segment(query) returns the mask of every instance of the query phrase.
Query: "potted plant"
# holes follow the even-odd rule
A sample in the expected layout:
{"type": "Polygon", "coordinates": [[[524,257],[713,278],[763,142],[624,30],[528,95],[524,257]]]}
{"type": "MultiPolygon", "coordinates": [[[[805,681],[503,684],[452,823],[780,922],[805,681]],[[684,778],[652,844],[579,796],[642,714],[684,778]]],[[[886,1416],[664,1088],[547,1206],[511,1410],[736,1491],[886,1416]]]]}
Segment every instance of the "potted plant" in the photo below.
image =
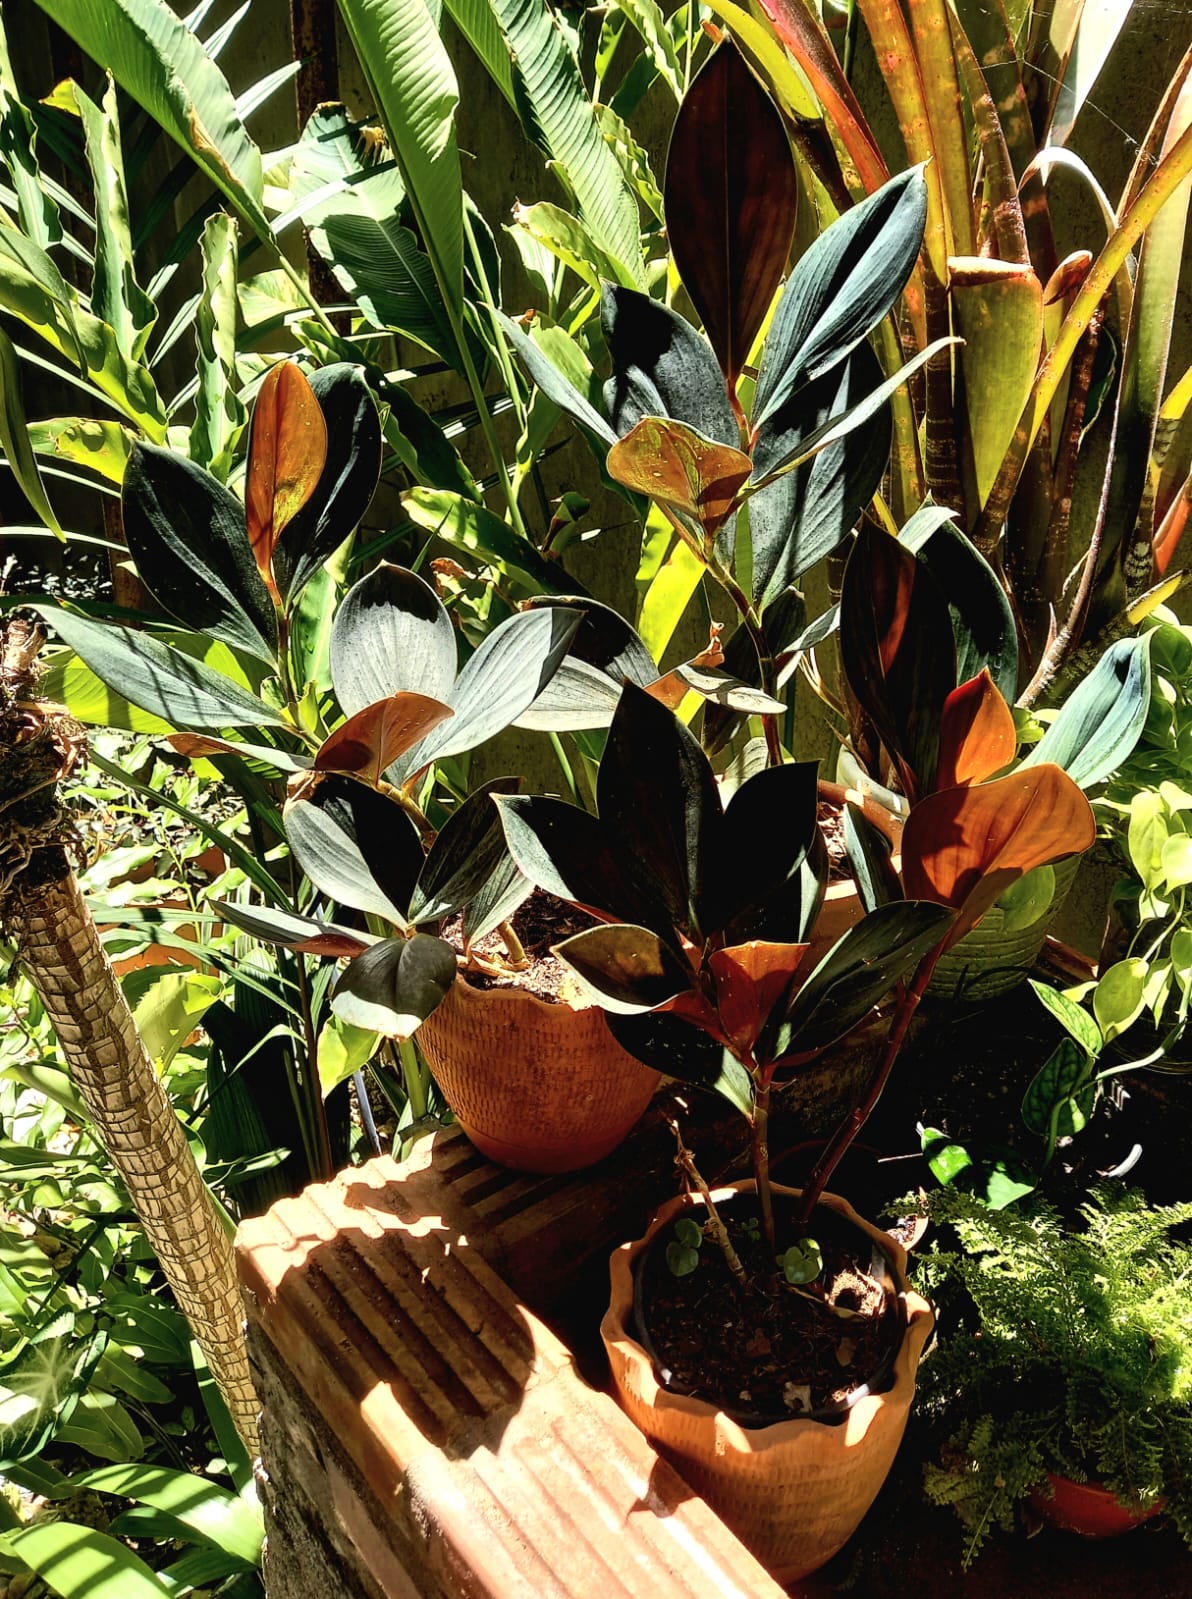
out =
{"type": "Polygon", "coordinates": [[[1192,1248],[1173,1234],[1192,1218],[1192,1204],[1150,1208],[1141,1192],[1116,1185],[1093,1191],[1071,1226],[1045,1201],[994,1212],[956,1189],[940,1191],[927,1200],[931,1218],[954,1227],[962,1249],[932,1252],[923,1262],[923,1278],[945,1314],[959,1318],[923,1370],[925,1404],[949,1433],[938,1463],[926,1467],[926,1491],[935,1502],[953,1507],[967,1530],[963,1564],[968,1565],[995,1529],[1011,1530],[1028,1502],[1047,1520],[1093,1537],[1113,1536],[1164,1510],[1192,1545],[1192,1314],[1187,1287],[1192,1277],[1192,1248]]]}
{"type": "MultiPolygon", "coordinates": [[[[1011,880],[1092,841],[1088,802],[1067,776],[1050,764],[987,783],[987,715],[970,716],[967,694],[946,718],[955,784],[925,801],[933,815],[904,841],[904,878],[916,896],[906,900],[861,813],[848,813],[866,913],[817,963],[807,949],[823,889],[824,853],[816,822],[814,764],[767,766],[725,796],[693,735],[677,717],[638,688],[625,686],[596,780],[597,816],[550,797],[496,795],[511,855],[531,882],[593,915],[597,924],[563,940],[556,951],[608,1013],[610,1030],[631,1053],[682,1081],[720,1092],[749,1120],[754,1177],[747,1204],[708,1190],[688,1152],[679,1149],[689,1193],[613,1259],[614,1297],[603,1331],[617,1389],[626,1409],[782,1581],[815,1568],[843,1543],[878,1490],[901,1436],[931,1313],[908,1289],[900,1254],[824,1188],[880,1095],[935,963],[1011,880]],[[893,988],[896,996],[885,1046],[802,1193],[775,1194],[769,1175],[768,1117],[776,1078],[799,1071],[860,1020],[893,988]],[[653,1359],[635,1323],[634,1265],[676,1215],[687,1225],[659,1243],[699,1285],[704,1304],[693,1320],[700,1337],[717,1322],[734,1321],[731,1343],[748,1352],[754,1376],[744,1383],[730,1366],[729,1387],[693,1394],[667,1389],[670,1354],[653,1359]],[[831,1383],[800,1368],[786,1347],[775,1357],[771,1323],[801,1320],[817,1331],[831,1383]],[[741,1388],[776,1391],[780,1416],[749,1414],[741,1388]],[[862,1317],[841,1293],[845,1275],[872,1297],[862,1317]],[[851,1411],[845,1428],[818,1415],[830,1396],[851,1411]],[[872,1369],[839,1377],[863,1343],[872,1369]]],[[[698,1341],[695,1367],[719,1368],[698,1341]]],[[[681,1342],[693,1330],[681,1316],[681,1342]]]]}

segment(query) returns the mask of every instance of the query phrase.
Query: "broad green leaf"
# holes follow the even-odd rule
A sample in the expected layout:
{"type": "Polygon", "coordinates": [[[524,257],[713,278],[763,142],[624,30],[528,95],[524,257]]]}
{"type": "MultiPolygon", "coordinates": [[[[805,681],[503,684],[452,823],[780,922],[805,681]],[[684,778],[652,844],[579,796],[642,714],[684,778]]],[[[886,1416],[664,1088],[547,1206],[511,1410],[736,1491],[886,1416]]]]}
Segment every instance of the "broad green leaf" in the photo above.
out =
{"type": "Polygon", "coordinates": [[[122,482],[128,459],[136,436],[130,429],[114,421],[78,418],[56,418],[29,424],[29,438],[36,453],[85,467],[118,487],[122,482]]]}
{"type": "Polygon", "coordinates": [[[22,401],[21,378],[17,356],[8,336],[0,328],[0,445],[18,486],[29,501],[36,515],[64,542],[66,536],[50,503],[39,471],[22,401]]]}
{"type": "Polygon", "coordinates": [[[434,922],[463,910],[508,855],[500,817],[492,795],[517,793],[518,778],[497,778],[470,794],[440,829],[422,867],[410,901],[409,914],[412,923],[434,922]]]}
{"type": "Polygon", "coordinates": [[[1098,1056],[1103,1045],[1102,1035],[1096,1022],[1084,1007],[1063,993],[1031,978],[1030,985],[1045,1008],[1051,1012],[1066,1030],[1082,1047],[1091,1058],[1098,1056]]]}
{"type": "Polygon", "coordinates": [[[384,940],[353,960],[339,978],[330,1002],[334,1013],[355,1026],[401,1039],[408,1038],[436,1008],[456,981],[456,954],[449,944],[429,935],[416,933],[411,937],[384,940]]]}
{"type": "Polygon", "coordinates": [[[481,61],[511,109],[518,112],[517,93],[514,84],[514,66],[489,0],[443,0],[445,10],[481,61]]]}
{"type": "Polygon", "coordinates": [[[174,972],[161,968],[150,968],[153,974],[152,980],[133,1008],[139,1031],[148,1051],[160,1070],[164,1070],[195,1028],[199,1026],[206,1010],[220,995],[221,981],[219,977],[197,971],[174,972]]]}
{"type": "Polygon", "coordinates": [[[991,1210],[1002,1210],[1034,1191],[1038,1184],[1038,1177],[1017,1154],[1007,1150],[987,1149],[980,1145],[968,1147],[950,1141],[940,1130],[928,1128],[922,1134],[923,1152],[933,1173],[943,1187],[952,1185],[974,1194],[991,1210]]]}
{"type": "Polygon", "coordinates": [[[432,588],[421,578],[404,568],[382,563],[350,589],[337,609],[330,642],[331,675],[340,706],[348,716],[398,692],[415,692],[451,705],[456,676],[456,636],[451,620],[432,588]]]}
{"type": "Polygon", "coordinates": [[[243,126],[226,80],[197,39],[162,0],[37,0],[51,17],[88,55],[108,68],[119,84],[194,161],[266,239],[270,230],[263,208],[263,183],[260,153],[243,126]]]}
{"type": "Polygon", "coordinates": [[[1070,693],[1041,740],[1031,750],[1022,765],[1030,768],[1047,761],[1062,767],[1080,787],[1086,789],[1107,778],[1132,753],[1145,724],[1151,697],[1150,634],[1118,641],[1107,650],[1095,667],[1070,693]]]}
{"type": "Polygon", "coordinates": [[[654,658],[660,660],[664,654],[705,570],[704,564],[683,540],[676,538],[667,556],[651,579],[641,606],[638,625],[643,642],[654,658]]]}
{"type": "Polygon", "coordinates": [[[1192,883],[1192,837],[1187,833],[1173,833],[1162,846],[1161,866],[1167,889],[1174,889],[1192,883]]]}
{"type": "Polygon", "coordinates": [[[550,202],[543,201],[530,206],[517,205],[513,213],[515,226],[525,232],[571,270],[592,289],[599,290],[602,281],[622,281],[625,272],[597,245],[583,222],[562,207],[550,202]]]}
{"type": "Polygon", "coordinates": [[[115,1462],[137,1460],[144,1453],[145,1441],[128,1409],[115,1396],[92,1389],[82,1395],[67,1424],[58,1428],[56,1436],[61,1443],[75,1444],[97,1458],[115,1462]]]}
{"type": "Polygon", "coordinates": [[[517,67],[538,135],[578,203],[581,216],[599,247],[619,266],[618,277],[629,284],[645,288],[636,201],[603,138],[575,58],[557,20],[545,0],[489,0],[517,67]]]}
{"type": "Polygon", "coordinates": [[[188,1529],[191,1534],[239,1558],[248,1570],[259,1564],[264,1528],[261,1511],[243,1498],[191,1472],[176,1471],[158,1466],[115,1465],[81,1474],[74,1479],[81,1487],[130,1499],[167,1513],[188,1529]]]}
{"type": "Polygon", "coordinates": [[[22,230],[43,250],[61,241],[62,228],[57,206],[39,169],[37,158],[37,137],[33,118],[21,99],[12,68],[3,22],[0,17],[0,162],[5,166],[17,197],[17,218],[22,230]]]}
{"type": "Polygon", "coordinates": [[[1014,883],[999,896],[996,904],[1002,918],[1001,925],[1004,932],[1014,932],[1032,925],[1040,920],[1049,910],[1055,897],[1055,869],[1048,864],[1034,868],[1014,883]]]}
{"type": "Polygon", "coordinates": [[[959,358],[979,505],[983,507],[1000,469],[1029,396],[1041,356],[1043,329],[1043,289],[1033,267],[987,258],[950,258],[949,263],[949,295],[958,331],[964,341],[959,358]]]}
{"type": "Polygon", "coordinates": [[[333,901],[380,916],[404,930],[408,903],[424,857],[414,825],[396,801],[348,777],[322,776],[288,803],[285,810],[286,834],[295,857],[310,881],[333,901]]]}
{"type": "Polygon", "coordinates": [[[606,419],[580,390],[569,376],[565,375],[525,332],[520,326],[501,314],[500,319],[503,330],[521,359],[523,365],[539,389],[583,428],[593,440],[606,448],[616,442],[617,434],[606,419]]]}
{"type": "Polygon", "coordinates": [[[617,436],[622,438],[645,417],[670,418],[715,443],[736,449],[740,443],[740,431],[729,401],[724,379],[709,344],[684,317],[647,295],[609,283],[604,286],[601,305],[601,323],[612,364],[612,374],[603,387],[605,406],[617,436]]]}
{"type": "Polygon", "coordinates": [[[46,1523],[4,1536],[6,1544],[30,1570],[42,1578],[61,1599],[171,1599],[172,1591],[123,1542],[97,1530],[63,1521],[46,1523]]]}
{"type": "Polygon", "coordinates": [[[623,924],[605,924],[581,932],[552,947],[556,956],[574,971],[581,983],[603,1009],[622,1014],[636,1014],[654,1009],[693,986],[693,974],[674,950],[655,933],[646,928],[623,924]]]}
{"type": "Polygon", "coordinates": [[[246,418],[237,390],[236,343],[238,244],[234,219],[223,213],[215,213],[205,223],[201,240],[202,286],[196,313],[195,333],[198,350],[198,382],[195,399],[195,419],[190,429],[189,452],[191,459],[225,483],[246,418]]]}
{"type": "Polygon", "coordinates": [[[1145,1006],[1145,987],[1148,975],[1148,963],[1141,958],[1133,957],[1114,963],[1099,979],[1093,994],[1093,1008],[1096,1019],[1107,1044],[1130,1027],[1142,1013],[1145,1006]]]}
{"type": "Polygon", "coordinates": [[[439,36],[434,16],[424,0],[340,0],[340,10],[383,122],[425,245],[436,267],[436,277],[448,307],[458,318],[463,311],[463,202],[459,155],[455,131],[455,114],[459,96],[454,70],[439,36]]]}
{"type": "Polygon", "coordinates": [[[1152,790],[1146,789],[1132,797],[1130,804],[1127,840],[1131,864],[1148,893],[1156,893],[1165,885],[1161,857],[1170,832],[1169,819],[1161,795],[1152,790]]]}
{"type": "Polygon", "coordinates": [[[1073,1037],[1062,1040],[1028,1086],[1022,1105],[1023,1119],[1029,1130],[1041,1137],[1070,1137],[1082,1130],[1092,1110],[1098,1092],[1096,1082],[1091,1080],[1089,1055],[1073,1037]]]}
{"type": "Polygon", "coordinates": [[[648,55],[659,74],[669,86],[677,101],[682,97],[682,77],[675,43],[667,26],[661,7],[656,0],[624,0],[618,8],[627,18],[639,35],[648,55]]]}
{"type": "Polygon", "coordinates": [[[74,650],[105,684],[112,685],[133,704],[159,717],[172,728],[218,729],[225,727],[286,727],[285,718],[264,702],[249,695],[230,679],[148,634],[94,620],[76,612],[44,602],[31,602],[67,646],[74,650]]]}
{"type": "Polygon", "coordinates": [[[508,525],[482,504],[456,493],[430,488],[415,488],[403,495],[403,505],[416,525],[450,544],[497,566],[501,572],[516,571],[529,579],[536,591],[555,592],[570,586],[572,581],[562,567],[543,558],[532,543],[513,532],[508,525]]]}
{"type": "Polygon", "coordinates": [[[380,1042],[380,1033],[355,1026],[336,1015],[328,1017],[320,1032],[317,1044],[317,1062],[321,1089],[324,1099],[336,1087],[366,1065],[376,1055],[380,1042]]]}

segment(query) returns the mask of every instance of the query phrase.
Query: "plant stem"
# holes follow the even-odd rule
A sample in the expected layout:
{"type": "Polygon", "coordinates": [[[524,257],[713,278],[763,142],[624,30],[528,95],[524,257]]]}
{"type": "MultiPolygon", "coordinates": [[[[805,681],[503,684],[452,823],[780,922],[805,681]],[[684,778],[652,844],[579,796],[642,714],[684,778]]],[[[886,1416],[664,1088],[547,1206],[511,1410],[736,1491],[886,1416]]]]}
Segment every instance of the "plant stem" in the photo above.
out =
{"type": "Polygon", "coordinates": [[[696,1166],[692,1154],[683,1143],[676,1122],[672,1121],[671,1126],[678,1145],[676,1163],[701,1194],[708,1214],[708,1224],[714,1240],[721,1250],[729,1270],[742,1289],[748,1289],[748,1279],[742,1263],[734,1248],[714,1202],[708,1185],[696,1166]]]}
{"type": "Polygon", "coordinates": [[[768,1133],[771,1080],[769,1074],[763,1074],[758,1082],[751,1125],[751,1151],[761,1220],[768,1251],[772,1256],[777,1254],[777,1246],[770,1175],[768,1133]]]}
{"type": "Polygon", "coordinates": [[[427,1114],[428,1104],[428,1088],[426,1074],[417,1054],[413,1040],[409,1038],[395,1042],[406,1088],[411,1118],[416,1122],[427,1114]]]}

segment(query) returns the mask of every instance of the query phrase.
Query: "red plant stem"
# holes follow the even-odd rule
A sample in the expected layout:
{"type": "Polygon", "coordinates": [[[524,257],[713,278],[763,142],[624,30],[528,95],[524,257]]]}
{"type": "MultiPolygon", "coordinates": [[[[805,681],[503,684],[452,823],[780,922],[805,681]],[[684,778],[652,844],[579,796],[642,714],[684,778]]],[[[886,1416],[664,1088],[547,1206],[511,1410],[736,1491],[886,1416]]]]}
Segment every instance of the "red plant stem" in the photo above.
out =
{"type": "Polygon", "coordinates": [[[893,1017],[880,1064],[864,1100],[845,1117],[817,1162],[802,1192],[796,1215],[796,1226],[801,1234],[808,1226],[810,1218],[839,1162],[851,1145],[879,1101],[906,1036],[911,1020],[926,989],[943,948],[942,943],[921,962],[911,985],[904,992],[893,1017]]]}
{"type": "Polygon", "coordinates": [[[751,1123],[751,1149],[760,1215],[767,1246],[772,1256],[777,1250],[772,1191],[770,1178],[768,1130],[770,1099],[771,1072],[764,1072],[758,1077],[751,1123]]]}

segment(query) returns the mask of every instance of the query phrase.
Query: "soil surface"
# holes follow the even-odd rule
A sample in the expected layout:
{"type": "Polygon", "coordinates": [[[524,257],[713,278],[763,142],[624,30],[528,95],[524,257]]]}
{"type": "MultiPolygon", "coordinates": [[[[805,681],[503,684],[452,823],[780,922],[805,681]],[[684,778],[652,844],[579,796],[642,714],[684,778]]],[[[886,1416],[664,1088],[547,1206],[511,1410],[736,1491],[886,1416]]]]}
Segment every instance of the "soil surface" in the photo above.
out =
{"type": "Polygon", "coordinates": [[[848,867],[842,807],[834,803],[822,799],[817,802],[817,822],[826,846],[829,864],[828,882],[832,883],[847,880],[851,877],[848,867]]]}
{"type": "MultiPolygon", "coordinates": [[[[493,932],[472,946],[472,956],[479,963],[465,967],[463,974],[470,985],[481,990],[517,987],[545,1001],[560,1001],[577,996],[576,980],[551,952],[553,946],[567,938],[597,924],[594,918],[537,889],[515,912],[510,922],[529,962],[523,967],[514,967],[500,932],[493,932]]],[[[441,936],[463,954],[462,918],[457,916],[446,922],[441,936]]]]}
{"type": "MultiPolygon", "coordinates": [[[[863,1383],[880,1381],[902,1335],[896,1303],[885,1284],[869,1272],[871,1250],[868,1240],[836,1225],[831,1214],[818,1215],[811,1228],[825,1262],[816,1290],[793,1287],[776,1276],[751,1196],[722,1205],[721,1216],[750,1282],[748,1291],[740,1287],[709,1229],[698,1251],[698,1266],[686,1275],[676,1276],[667,1264],[666,1247],[676,1238],[673,1226],[662,1229],[644,1260],[637,1305],[664,1387],[717,1404],[745,1425],[769,1423],[823,1409],[840,1410],[863,1383]]],[[[779,1213],[779,1248],[785,1242],[779,1213]]],[[[700,1211],[684,1213],[698,1221],[700,1211]]]]}

